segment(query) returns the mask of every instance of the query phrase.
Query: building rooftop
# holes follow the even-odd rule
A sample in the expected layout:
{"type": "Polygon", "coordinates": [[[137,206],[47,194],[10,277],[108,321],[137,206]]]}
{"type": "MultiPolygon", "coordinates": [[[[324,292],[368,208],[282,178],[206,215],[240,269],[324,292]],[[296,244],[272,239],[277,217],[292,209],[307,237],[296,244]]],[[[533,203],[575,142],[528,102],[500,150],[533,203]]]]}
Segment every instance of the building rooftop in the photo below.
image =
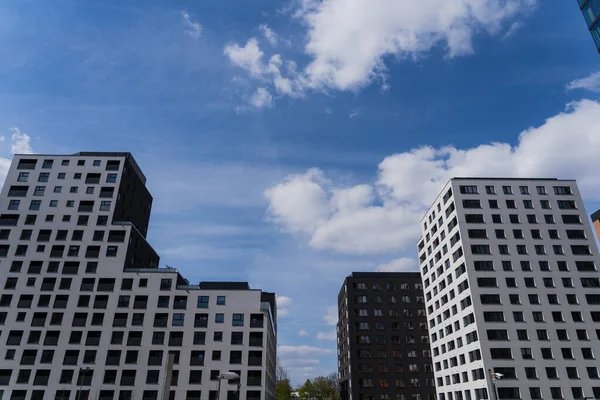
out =
{"type": "Polygon", "coordinates": [[[146,184],[146,178],[145,176],[139,167],[133,156],[130,152],[78,152],[73,154],[14,154],[15,156],[30,157],[120,157],[125,158],[129,161],[132,166],[134,170],[138,175],[144,184],[146,184]]]}
{"type": "Polygon", "coordinates": [[[209,290],[249,290],[251,289],[248,282],[200,282],[198,285],[200,289],[209,290]]]}
{"type": "Polygon", "coordinates": [[[499,180],[497,181],[503,180],[526,181],[556,181],[560,180],[565,181],[574,181],[574,179],[569,179],[547,178],[525,178],[505,177],[455,177],[450,180],[499,180]]]}
{"type": "Polygon", "coordinates": [[[416,271],[412,271],[408,272],[354,272],[347,278],[390,278],[411,277],[421,277],[420,272],[416,271]]]}

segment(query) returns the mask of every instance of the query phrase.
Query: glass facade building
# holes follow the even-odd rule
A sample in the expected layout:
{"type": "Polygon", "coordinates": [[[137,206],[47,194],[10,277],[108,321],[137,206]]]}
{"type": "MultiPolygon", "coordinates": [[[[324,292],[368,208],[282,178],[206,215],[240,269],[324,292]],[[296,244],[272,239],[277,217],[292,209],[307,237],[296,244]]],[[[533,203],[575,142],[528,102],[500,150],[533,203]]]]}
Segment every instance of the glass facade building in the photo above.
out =
{"type": "Polygon", "coordinates": [[[583,14],[596,46],[597,49],[600,53],[600,0],[577,0],[580,8],[583,14]]]}

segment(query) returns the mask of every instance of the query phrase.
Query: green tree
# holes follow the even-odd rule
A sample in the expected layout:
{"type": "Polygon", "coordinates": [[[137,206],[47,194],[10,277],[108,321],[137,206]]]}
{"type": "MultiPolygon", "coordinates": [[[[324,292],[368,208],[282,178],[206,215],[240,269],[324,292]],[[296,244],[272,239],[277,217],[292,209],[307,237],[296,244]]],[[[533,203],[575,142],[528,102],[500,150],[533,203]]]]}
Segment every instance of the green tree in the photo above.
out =
{"type": "Polygon", "coordinates": [[[291,400],[292,394],[292,388],[287,371],[279,359],[277,359],[276,370],[276,396],[277,400],[291,400]]]}
{"type": "Polygon", "coordinates": [[[280,381],[277,381],[276,386],[276,399],[279,400],[291,400],[292,396],[292,387],[288,378],[285,379],[280,381]]]}
{"type": "Polygon", "coordinates": [[[306,381],[302,386],[298,388],[299,396],[300,400],[339,400],[339,391],[338,387],[337,374],[333,373],[327,376],[320,376],[312,380],[308,379],[306,381]]]}

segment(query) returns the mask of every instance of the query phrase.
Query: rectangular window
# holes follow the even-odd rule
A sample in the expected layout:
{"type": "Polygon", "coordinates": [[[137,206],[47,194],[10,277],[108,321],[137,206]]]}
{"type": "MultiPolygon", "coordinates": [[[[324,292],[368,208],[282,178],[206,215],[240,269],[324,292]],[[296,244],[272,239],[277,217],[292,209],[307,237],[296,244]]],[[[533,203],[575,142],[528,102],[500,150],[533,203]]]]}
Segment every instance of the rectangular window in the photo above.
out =
{"type": "Polygon", "coordinates": [[[197,307],[198,308],[208,308],[209,306],[209,296],[198,296],[197,307]]]}
{"type": "Polygon", "coordinates": [[[244,314],[236,314],[234,313],[232,317],[232,325],[235,326],[243,326],[244,324],[244,314]]]}

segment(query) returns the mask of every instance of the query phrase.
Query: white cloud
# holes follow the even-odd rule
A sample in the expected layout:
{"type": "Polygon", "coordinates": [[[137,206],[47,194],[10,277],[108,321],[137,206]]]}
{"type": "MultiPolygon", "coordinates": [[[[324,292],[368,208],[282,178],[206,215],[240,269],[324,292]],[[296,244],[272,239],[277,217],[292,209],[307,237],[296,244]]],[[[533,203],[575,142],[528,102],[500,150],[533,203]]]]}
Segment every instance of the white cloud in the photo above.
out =
{"type": "Polygon", "coordinates": [[[272,104],[273,98],[269,91],[263,87],[259,87],[254,94],[250,97],[250,104],[257,108],[270,107],[272,104]]]}
{"type": "Polygon", "coordinates": [[[600,71],[595,72],[584,78],[576,79],[572,81],[567,84],[567,90],[582,89],[594,92],[600,92],[600,71]]]}
{"type": "Polygon", "coordinates": [[[283,317],[287,316],[291,312],[289,308],[292,302],[292,298],[285,296],[277,296],[276,299],[277,309],[277,313],[278,317],[283,317]]]}
{"type": "MultiPolygon", "coordinates": [[[[374,1],[354,0],[299,0],[294,4],[300,4],[292,15],[302,21],[306,29],[307,42],[304,51],[310,61],[300,72],[295,69],[282,73],[278,68],[274,71],[259,63],[263,53],[259,48],[256,38],[251,38],[244,47],[234,44],[225,47],[226,54],[244,52],[252,53],[252,62],[248,62],[249,54],[243,57],[246,62],[242,63],[235,57],[230,56],[232,63],[248,70],[253,76],[274,86],[279,94],[301,98],[308,90],[357,90],[367,85],[374,79],[382,80],[381,92],[389,90],[391,86],[386,81],[386,59],[417,59],[438,48],[443,48],[449,58],[473,53],[472,40],[477,33],[484,32],[506,38],[515,34],[522,25],[520,18],[532,11],[537,0],[431,0],[426,6],[415,1],[381,0],[374,1]]],[[[280,43],[292,44],[277,35],[264,23],[258,28],[269,43],[274,46],[280,43]]]]}
{"type": "MultiPolygon", "coordinates": [[[[11,132],[11,154],[32,154],[34,153],[30,143],[30,136],[25,133],[21,132],[19,128],[15,127],[9,129],[11,132]]],[[[0,157],[0,186],[3,184],[11,164],[11,159],[3,157],[0,157]]],[[[0,136],[0,142],[5,142],[5,136],[0,136]]]]}
{"type": "Polygon", "coordinates": [[[321,362],[317,359],[296,358],[291,358],[283,360],[282,361],[287,368],[287,366],[302,365],[317,365],[321,362]]]}
{"type": "Polygon", "coordinates": [[[398,258],[388,263],[379,265],[376,271],[379,272],[397,272],[418,271],[418,264],[416,260],[412,258],[398,258]]]}
{"type": "Polygon", "coordinates": [[[299,336],[308,336],[308,332],[307,331],[302,329],[302,331],[301,329],[298,333],[299,336]]]}
{"type": "Polygon", "coordinates": [[[473,53],[472,38],[478,32],[484,30],[491,34],[499,33],[506,23],[528,12],[534,4],[535,0],[432,0],[425,6],[422,2],[389,0],[367,1],[346,0],[304,1],[297,14],[308,26],[308,42],[304,51],[314,58],[305,70],[311,87],[328,87],[343,90],[360,88],[385,71],[384,57],[391,55],[416,58],[439,46],[444,46],[449,58],[473,53]]]}
{"type": "Polygon", "coordinates": [[[263,73],[264,68],[262,64],[262,57],[264,54],[260,49],[256,38],[250,38],[247,42],[245,46],[241,47],[237,43],[225,45],[224,54],[228,56],[230,60],[233,64],[246,70],[254,77],[260,77],[263,73]]]}
{"type": "Polygon", "coordinates": [[[278,353],[284,357],[297,355],[302,356],[310,355],[327,354],[331,354],[333,350],[326,348],[320,348],[312,346],[305,345],[293,346],[287,345],[278,346],[278,353]]]}
{"type": "Polygon", "coordinates": [[[338,311],[337,306],[329,306],[326,308],[326,312],[323,318],[327,325],[332,326],[332,325],[336,325],[338,321],[338,311]]]}
{"type": "Polygon", "coordinates": [[[33,154],[32,148],[30,144],[30,136],[20,131],[18,127],[14,127],[10,129],[12,132],[12,139],[11,152],[14,154],[33,154]]]}
{"type": "Polygon", "coordinates": [[[568,105],[565,111],[546,120],[541,126],[520,132],[516,146],[506,143],[483,144],[473,148],[461,149],[451,146],[437,148],[423,147],[388,156],[380,163],[376,182],[348,187],[344,187],[329,180],[323,171],[313,168],[302,174],[291,175],[284,181],[266,190],[265,195],[269,202],[266,217],[288,232],[306,234],[310,247],[352,254],[394,252],[414,248],[420,233],[419,220],[447,181],[457,176],[528,177],[553,177],[577,179],[584,196],[589,199],[600,199],[600,176],[593,166],[598,164],[597,150],[600,146],[600,102],[583,100],[568,105]]]}
{"type": "Polygon", "coordinates": [[[507,39],[513,36],[524,26],[523,22],[519,21],[517,21],[513,23],[512,24],[504,34],[502,38],[507,39]]]}
{"type": "Polygon", "coordinates": [[[259,26],[259,29],[263,35],[271,45],[276,46],[278,42],[278,36],[272,29],[267,26],[267,24],[263,24],[259,26]]]}
{"type": "Polygon", "coordinates": [[[185,28],[184,33],[194,39],[198,39],[202,36],[202,32],[203,28],[201,24],[196,21],[192,20],[188,12],[184,11],[181,11],[181,14],[185,28]]]}
{"type": "Polygon", "coordinates": [[[318,332],[316,338],[320,340],[336,340],[337,338],[337,334],[335,330],[328,332],[318,332]]]}

